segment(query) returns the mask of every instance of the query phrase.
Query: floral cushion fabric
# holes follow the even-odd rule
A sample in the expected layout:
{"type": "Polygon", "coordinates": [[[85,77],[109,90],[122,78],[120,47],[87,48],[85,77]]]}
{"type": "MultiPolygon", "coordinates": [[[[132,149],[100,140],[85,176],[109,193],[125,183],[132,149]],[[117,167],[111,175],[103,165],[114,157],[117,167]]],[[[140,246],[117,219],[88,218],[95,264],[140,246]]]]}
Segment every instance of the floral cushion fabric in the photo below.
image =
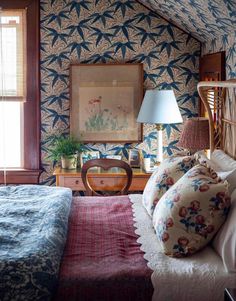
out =
{"type": "Polygon", "coordinates": [[[174,156],[164,160],[157,169],[152,175],[146,185],[144,190],[142,199],[143,205],[146,209],[148,213],[152,216],[156,205],[159,200],[170,187],[181,177],[190,169],[194,166],[195,160],[193,156],[175,157],[174,156]]]}
{"type": "Polygon", "coordinates": [[[201,165],[197,165],[189,171],[161,198],[156,207],[153,216],[153,222],[157,237],[161,244],[165,254],[174,257],[183,257],[194,253],[204,247],[213,237],[225,220],[230,204],[230,198],[228,195],[228,182],[220,180],[215,172],[207,166],[201,165]]]}

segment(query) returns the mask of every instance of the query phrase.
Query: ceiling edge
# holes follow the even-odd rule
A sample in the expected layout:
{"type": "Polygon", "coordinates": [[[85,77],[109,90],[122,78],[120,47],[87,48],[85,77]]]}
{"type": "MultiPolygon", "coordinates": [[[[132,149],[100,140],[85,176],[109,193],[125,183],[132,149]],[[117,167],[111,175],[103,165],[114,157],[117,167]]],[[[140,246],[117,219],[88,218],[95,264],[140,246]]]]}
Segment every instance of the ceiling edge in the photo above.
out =
{"type": "Polygon", "coordinates": [[[147,6],[138,0],[136,0],[140,5],[144,7],[150,11],[163,19],[167,22],[174,26],[186,34],[191,36],[194,39],[200,43],[201,44],[205,42],[203,41],[202,41],[196,37],[194,36],[190,33],[183,29],[173,22],[164,17],[160,14],[159,14],[155,11],[152,9],[151,9],[147,6]]]}

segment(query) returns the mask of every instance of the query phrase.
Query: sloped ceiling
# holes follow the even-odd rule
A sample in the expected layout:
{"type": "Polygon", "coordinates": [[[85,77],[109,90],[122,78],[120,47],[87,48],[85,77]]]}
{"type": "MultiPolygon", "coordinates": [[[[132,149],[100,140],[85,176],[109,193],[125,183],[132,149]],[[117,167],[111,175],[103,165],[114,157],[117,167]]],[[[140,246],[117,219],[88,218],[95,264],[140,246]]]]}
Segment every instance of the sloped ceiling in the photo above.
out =
{"type": "Polygon", "coordinates": [[[137,0],[150,9],[178,26],[184,30],[190,33],[199,40],[203,42],[213,39],[232,34],[236,31],[236,0],[137,0]]]}

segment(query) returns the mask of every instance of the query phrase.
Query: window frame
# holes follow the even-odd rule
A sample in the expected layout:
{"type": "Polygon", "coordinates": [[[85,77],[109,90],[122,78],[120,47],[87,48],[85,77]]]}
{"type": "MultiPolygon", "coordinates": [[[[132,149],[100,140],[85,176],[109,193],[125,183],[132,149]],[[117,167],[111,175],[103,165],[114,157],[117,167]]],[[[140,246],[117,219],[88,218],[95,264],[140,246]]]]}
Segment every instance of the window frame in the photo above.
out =
{"type": "MultiPolygon", "coordinates": [[[[6,180],[7,184],[37,184],[39,180],[41,162],[40,141],[40,77],[39,68],[40,56],[39,45],[40,37],[39,30],[40,32],[39,21],[39,0],[2,0],[0,5],[2,9],[27,9],[26,14],[27,29],[26,38],[27,43],[26,48],[27,66],[26,87],[27,85],[26,94],[26,102],[23,103],[23,151],[24,169],[6,169],[6,180]]],[[[0,169],[0,184],[4,183],[4,171],[0,169]]]]}

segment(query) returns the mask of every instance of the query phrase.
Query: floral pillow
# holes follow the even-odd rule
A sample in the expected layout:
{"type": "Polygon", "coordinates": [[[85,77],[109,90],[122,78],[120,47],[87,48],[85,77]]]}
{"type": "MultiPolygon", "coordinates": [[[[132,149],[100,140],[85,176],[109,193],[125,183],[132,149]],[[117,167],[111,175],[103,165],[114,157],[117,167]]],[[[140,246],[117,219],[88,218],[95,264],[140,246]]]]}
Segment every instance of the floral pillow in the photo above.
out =
{"type": "Polygon", "coordinates": [[[161,199],[156,206],[153,216],[153,222],[156,233],[165,254],[174,257],[183,257],[194,253],[204,247],[213,237],[225,220],[230,204],[230,198],[228,195],[228,182],[222,181],[212,169],[203,165],[197,165],[185,174],[161,199]]]}
{"type": "Polygon", "coordinates": [[[164,160],[157,169],[151,176],[145,187],[143,194],[142,201],[143,205],[146,209],[148,213],[152,216],[156,205],[159,200],[170,187],[181,177],[190,169],[194,166],[195,160],[193,156],[175,157],[174,156],[164,160]]]}

